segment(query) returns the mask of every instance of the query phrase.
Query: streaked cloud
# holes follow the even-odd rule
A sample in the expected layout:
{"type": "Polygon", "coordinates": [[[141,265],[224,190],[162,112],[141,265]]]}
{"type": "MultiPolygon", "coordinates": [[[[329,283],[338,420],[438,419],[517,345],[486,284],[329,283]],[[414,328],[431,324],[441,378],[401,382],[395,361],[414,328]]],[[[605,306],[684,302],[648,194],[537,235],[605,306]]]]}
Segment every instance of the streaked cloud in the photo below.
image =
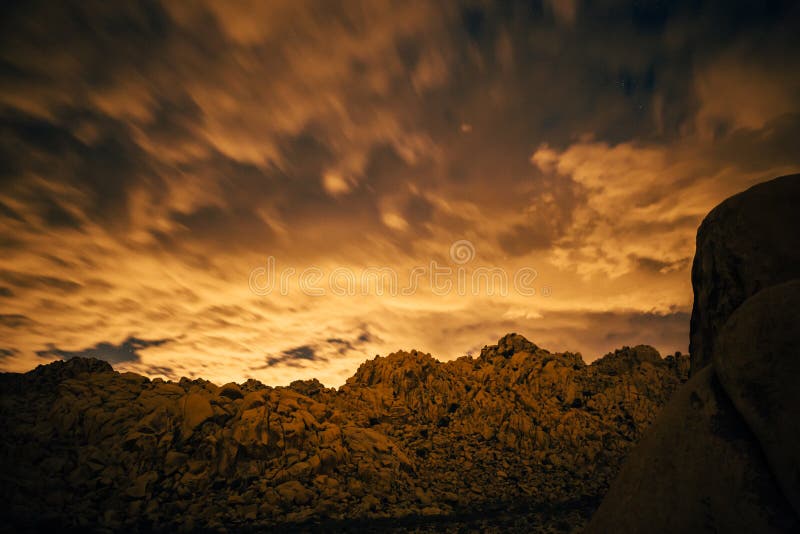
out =
{"type": "Polygon", "coordinates": [[[579,350],[589,361],[621,344],[652,343],[663,351],[686,350],[691,292],[688,273],[697,223],[716,202],[756,182],[800,170],[796,144],[799,133],[797,3],[570,1],[449,3],[350,0],[333,4],[314,2],[149,2],[134,4],[27,2],[4,7],[0,35],[0,329],[2,369],[25,370],[47,358],[102,352],[122,369],[168,377],[202,376],[221,382],[251,377],[277,384],[313,377],[338,386],[365,358],[399,349],[420,349],[448,359],[479,348],[513,329],[554,350],[579,350]],[[432,262],[455,269],[449,246],[467,239],[476,251],[467,269],[535,270],[535,295],[441,294],[423,282],[412,295],[332,295],[326,278],[318,282],[327,294],[317,298],[299,291],[296,280],[303,271],[391,269],[402,279],[432,262]],[[249,291],[249,275],[272,255],[281,270],[294,269],[293,292],[260,296],[249,291]]]}

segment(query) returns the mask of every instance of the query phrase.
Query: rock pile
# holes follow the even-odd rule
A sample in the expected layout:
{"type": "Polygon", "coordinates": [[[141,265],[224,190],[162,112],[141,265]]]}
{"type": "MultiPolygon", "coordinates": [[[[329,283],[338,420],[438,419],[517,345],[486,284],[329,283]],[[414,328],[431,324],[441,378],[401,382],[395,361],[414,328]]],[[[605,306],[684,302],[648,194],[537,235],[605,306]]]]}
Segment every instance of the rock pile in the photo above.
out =
{"type": "Polygon", "coordinates": [[[476,356],[443,363],[421,352],[400,352],[365,362],[340,390],[328,389],[315,380],[294,382],[288,387],[267,387],[255,381],[217,386],[207,381],[183,379],[176,383],[116,372],[104,361],[81,359],[52,363],[25,374],[0,376],[0,406],[3,520],[14,529],[59,527],[137,530],[249,529],[280,525],[301,528],[423,528],[427,525],[530,531],[568,530],[580,527],[602,497],[628,451],[688,373],[688,357],[679,354],[662,359],[651,346],[625,347],[587,366],[578,354],[549,352],[512,333],[476,356]]]}
{"type": "Polygon", "coordinates": [[[800,234],[800,211],[800,174],[763,183],[727,200],[712,211],[698,232],[698,246],[693,269],[695,300],[692,318],[692,377],[673,398],[628,459],[590,525],[587,532],[800,532],[800,390],[800,234]]]}

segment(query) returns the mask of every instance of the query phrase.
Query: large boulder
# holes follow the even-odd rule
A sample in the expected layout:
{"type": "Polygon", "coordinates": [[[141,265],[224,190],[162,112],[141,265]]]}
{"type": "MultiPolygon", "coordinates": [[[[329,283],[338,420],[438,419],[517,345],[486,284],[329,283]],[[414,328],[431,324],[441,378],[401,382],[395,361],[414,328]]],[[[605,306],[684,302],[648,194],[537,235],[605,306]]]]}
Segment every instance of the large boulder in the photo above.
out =
{"type": "Polygon", "coordinates": [[[191,393],[184,398],[183,407],[183,429],[186,434],[190,433],[201,424],[210,418],[213,417],[214,413],[210,403],[208,397],[199,393],[191,393]]]}
{"type": "Polygon", "coordinates": [[[692,267],[692,285],[694,289],[694,303],[689,340],[689,352],[692,356],[692,374],[710,363],[720,329],[740,304],[763,288],[800,277],[800,208],[800,174],[793,174],[756,185],[724,201],[710,212],[697,231],[697,246],[692,267]]]}
{"type": "Polygon", "coordinates": [[[590,533],[758,532],[763,533],[796,531],[800,524],[771,474],[757,441],[726,395],[711,368],[707,367],[699,372],[676,393],[639,444],[629,455],[621,471],[585,532],[590,533]]]}
{"type": "Polygon", "coordinates": [[[800,279],[765,289],[750,298],[736,310],[722,329],[717,350],[713,358],[713,366],[726,392],[759,441],[772,471],[795,510],[800,513],[800,390],[798,383],[800,371],[800,279]]]}
{"type": "Polygon", "coordinates": [[[692,379],[680,389],[627,460],[590,524],[588,532],[800,532],[800,432],[795,428],[800,415],[800,316],[800,243],[797,232],[800,225],[800,175],[792,175],[761,184],[723,202],[709,214],[699,229],[692,276],[695,298],[691,325],[692,379]]]}
{"type": "Polygon", "coordinates": [[[710,212],[701,225],[697,233],[696,252],[692,269],[694,300],[690,329],[691,372],[695,373],[710,363],[719,331],[733,312],[748,298],[764,288],[800,277],[800,208],[800,174],[794,174],[757,185],[724,201],[710,212]]]}

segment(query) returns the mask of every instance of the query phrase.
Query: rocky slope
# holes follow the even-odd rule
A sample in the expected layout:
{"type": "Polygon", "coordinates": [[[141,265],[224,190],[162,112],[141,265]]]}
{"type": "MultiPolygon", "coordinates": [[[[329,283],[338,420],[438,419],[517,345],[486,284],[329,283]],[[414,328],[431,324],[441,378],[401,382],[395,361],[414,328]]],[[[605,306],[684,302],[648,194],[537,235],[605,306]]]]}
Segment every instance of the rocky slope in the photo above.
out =
{"type": "Polygon", "coordinates": [[[217,386],[201,379],[173,383],[115,371],[99,360],[76,359],[45,365],[23,375],[5,374],[0,377],[0,407],[3,517],[2,524],[13,530],[50,528],[129,530],[255,529],[278,524],[290,529],[418,530],[470,528],[509,531],[568,531],[580,527],[599,501],[626,454],[688,373],[688,357],[679,355],[662,358],[650,347],[623,348],[587,366],[578,354],[549,352],[512,333],[473,357],[442,363],[427,354],[401,352],[365,362],[338,392],[315,381],[298,381],[287,387],[268,387],[254,381],[217,386]]]}
{"type": "Polygon", "coordinates": [[[692,318],[692,344],[699,352],[692,355],[692,379],[679,390],[631,454],[587,530],[596,533],[683,532],[800,532],[800,396],[800,313],[800,242],[798,210],[800,203],[800,175],[792,175],[761,184],[729,199],[711,212],[699,231],[693,274],[695,309],[692,318]]]}

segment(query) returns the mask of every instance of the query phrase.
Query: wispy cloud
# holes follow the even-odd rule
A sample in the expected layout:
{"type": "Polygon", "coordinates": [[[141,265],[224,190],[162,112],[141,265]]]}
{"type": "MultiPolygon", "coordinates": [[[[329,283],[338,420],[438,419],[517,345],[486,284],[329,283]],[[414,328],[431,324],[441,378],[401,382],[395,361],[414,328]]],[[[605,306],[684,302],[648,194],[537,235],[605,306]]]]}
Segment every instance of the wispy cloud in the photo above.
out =
{"type": "Polygon", "coordinates": [[[0,34],[0,295],[3,305],[0,338],[18,351],[2,357],[2,369],[24,370],[41,361],[36,352],[53,358],[90,352],[109,354],[120,368],[172,376],[201,375],[223,382],[251,376],[273,384],[314,376],[329,384],[341,383],[366,356],[412,347],[449,359],[516,329],[547,347],[584,351],[590,359],[630,336],[647,343],[623,318],[649,317],[644,329],[662,351],[685,350],[688,326],[677,319],[690,308],[689,265],[697,222],[720,199],[758,181],[800,169],[796,143],[800,130],[795,3],[665,2],[373,2],[340,2],[151,2],[121,6],[89,1],[76,5],[30,2],[4,8],[0,34]],[[549,296],[436,295],[424,287],[409,296],[258,296],[249,291],[248,274],[269,256],[294,270],[389,267],[403,273],[434,260],[446,264],[450,244],[463,238],[476,245],[475,265],[535,269],[549,296]],[[169,342],[143,346],[130,332],[169,342]]]}

